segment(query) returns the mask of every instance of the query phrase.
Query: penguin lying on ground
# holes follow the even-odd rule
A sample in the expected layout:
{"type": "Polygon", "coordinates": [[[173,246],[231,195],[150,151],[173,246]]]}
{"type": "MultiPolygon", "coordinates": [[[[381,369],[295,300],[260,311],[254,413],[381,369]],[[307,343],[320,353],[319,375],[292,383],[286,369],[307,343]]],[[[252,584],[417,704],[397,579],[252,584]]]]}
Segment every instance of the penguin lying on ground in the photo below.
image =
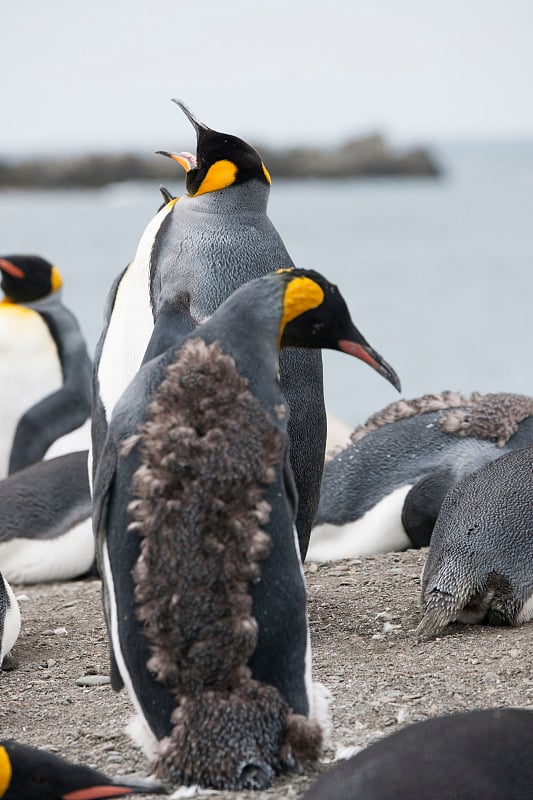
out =
{"type": "Polygon", "coordinates": [[[410,725],[374,743],[350,759],[335,766],[322,776],[304,796],[304,800],[475,800],[525,800],[531,797],[533,782],[533,712],[522,709],[498,708],[480,710],[434,718],[410,725]]]}
{"type": "Polygon", "coordinates": [[[93,800],[118,797],[133,794],[152,793],[159,794],[164,791],[158,781],[124,778],[110,778],[89,767],[72,763],[47,751],[21,744],[12,740],[1,740],[0,745],[0,799],[5,800],[93,800]]]}
{"type": "Polygon", "coordinates": [[[448,491],[466,475],[503,454],[533,441],[533,398],[504,393],[466,396],[446,391],[439,395],[427,395],[412,401],[401,400],[380,411],[352,433],[352,443],[325,464],[319,509],[314,524],[307,560],[327,561],[428,545],[441,504],[448,491]]]}
{"type": "Polygon", "coordinates": [[[453,620],[471,624],[483,622],[496,625],[519,625],[533,618],[533,446],[527,446],[499,458],[463,479],[445,498],[434,529],[422,578],[422,604],[425,609],[423,618],[417,630],[417,636],[433,636],[453,620]]]}
{"type": "Polygon", "coordinates": [[[0,423],[0,478],[42,459],[52,443],[83,425],[89,416],[91,408],[91,364],[79,326],[74,316],[61,302],[62,280],[57,268],[38,256],[26,255],[13,255],[0,258],[1,287],[6,296],[0,303],[0,423]]]}
{"type": "Polygon", "coordinates": [[[91,499],[89,489],[87,466],[87,451],[80,451],[37,463],[17,472],[0,482],[0,507],[2,511],[0,526],[0,566],[7,579],[14,583],[30,583],[66,580],[85,574],[93,564],[95,553],[91,516],[91,499]]]}
{"type": "MultiPolygon", "coordinates": [[[[156,319],[160,325],[159,346],[173,342],[163,336],[166,317],[163,296],[189,294],[190,312],[195,323],[201,323],[242,284],[282,267],[290,267],[293,262],[267,214],[270,177],[258,153],[248,144],[235,136],[214,131],[198,121],[182,103],[177,103],[196,129],[197,153],[165,153],[185,168],[187,196],[169,200],[143,234],[134,260],[112,288],[107,307],[104,330],[96,352],[93,430],[93,457],[97,463],[114,405],[139,368],[156,319]]],[[[281,387],[290,409],[289,428],[291,462],[299,497],[297,526],[302,556],[306,552],[311,526],[318,504],[326,436],[326,422],[323,396],[321,355],[318,350],[306,352],[287,349],[280,356],[281,387]]]]}
{"type": "Polygon", "coordinates": [[[3,574],[0,572],[0,667],[5,666],[4,661],[8,662],[11,651],[17,640],[20,632],[21,623],[18,603],[11,587],[3,574]]]}
{"type": "MultiPolygon", "coordinates": [[[[103,580],[105,613],[112,645],[112,685],[116,690],[125,684],[140,720],[145,749],[155,759],[159,776],[167,774],[176,782],[230,790],[267,787],[275,774],[317,756],[323,734],[311,682],[311,664],[305,587],[294,526],[297,499],[287,449],[287,410],[278,380],[278,348],[288,346],[329,347],[359,357],[399,388],[398,377],[354,327],[339,291],[315,271],[282,270],[244,285],[196,330],[184,296],[166,308],[168,326],[162,333],[165,347],[175,318],[175,344],[145,363],[116,406],[94,484],[94,519],[100,573],[103,580]]],[[[159,319],[147,352],[160,352],[159,319]]]]}

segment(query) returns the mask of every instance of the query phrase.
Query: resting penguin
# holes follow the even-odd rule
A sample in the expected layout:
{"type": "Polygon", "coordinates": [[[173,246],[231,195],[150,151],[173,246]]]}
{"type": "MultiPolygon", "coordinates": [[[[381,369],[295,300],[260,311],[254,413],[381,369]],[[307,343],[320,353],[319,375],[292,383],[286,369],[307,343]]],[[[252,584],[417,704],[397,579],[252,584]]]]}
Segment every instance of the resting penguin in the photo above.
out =
{"type": "Polygon", "coordinates": [[[528,800],[533,784],[533,712],[524,709],[496,708],[472,711],[434,718],[410,725],[377,741],[354,756],[330,769],[305,794],[303,800],[478,800],[528,800]]]}
{"type": "Polygon", "coordinates": [[[21,744],[12,740],[0,740],[0,799],[5,800],[91,800],[120,797],[132,794],[152,793],[157,794],[164,792],[158,781],[117,777],[111,778],[87,766],[72,763],[48,751],[21,744]]]}
{"type": "Polygon", "coordinates": [[[62,279],[56,267],[40,257],[31,255],[14,255],[0,258],[1,287],[6,296],[0,303],[0,423],[0,478],[42,459],[52,443],[81,426],[90,415],[91,403],[91,364],[77,320],[61,301],[62,279]]]}
{"type": "Polygon", "coordinates": [[[453,620],[469,624],[482,622],[495,625],[519,625],[533,618],[533,444],[507,454],[464,478],[444,499],[434,530],[422,578],[422,601],[424,616],[417,630],[417,636],[433,636],[453,620]]]}
{"type": "MultiPolygon", "coordinates": [[[[177,102],[195,128],[197,139],[197,156],[186,153],[164,153],[186,168],[186,196],[169,200],[143,234],[135,259],[111,290],[104,329],[96,354],[93,430],[93,454],[97,462],[114,405],[140,366],[155,321],[162,312],[162,289],[168,289],[175,295],[187,293],[190,299],[190,313],[196,323],[202,322],[243,283],[277,269],[292,266],[292,261],[278,233],[267,216],[270,177],[258,153],[248,144],[235,136],[214,131],[196,119],[182,103],[177,102]]],[[[319,351],[300,352],[287,349],[280,356],[281,386],[290,409],[289,432],[291,444],[291,461],[299,496],[297,526],[302,555],[306,552],[312,522],[318,503],[326,436],[326,422],[323,396],[321,355],[319,351]]]]}
{"type": "Polygon", "coordinates": [[[0,572],[0,668],[4,663],[4,659],[8,659],[11,651],[19,636],[21,624],[19,606],[12,589],[4,575],[0,572]]]}
{"type": "Polygon", "coordinates": [[[307,560],[323,561],[362,556],[410,547],[420,548],[428,545],[441,504],[447,492],[466,475],[503,454],[533,441],[533,398],[505,393],[465,396],[451,391],[410,400],[401,400],[378,412],[352,433],[352,442],[325,464],[318,512],[315,518],[307,560]]]}
{"type": "MultiPolygon", "coordinates": [[[[267,787],[275,774],[318,755],[322,733],[312,685],[305,587],[294,526],[297,499],[287,452],[287,410],[278,380],[278,346],[331,347],[361,358],[399,388],[396,374],[359,334],[337,289],[315,271],[283,270],[242,286],[199,328],[187,313],[187,296],[175,300],[166,310],[169,327],[161,333],[166,343],[173,328],[176,343],[144,364],[115,407],[104,450],[97,466],[93,500],[99,566],[104,588],[104,607],[112,648],[112,686],[118,690],[124,683],[136,710],[145,749],[154,758],[159,776],[168,774],[173,781],[230,790],[267,787]]],[[[160,352],[158,320],[148,352],[160,352]]]]}
{"type": "Polygon", "coordinates": [[[91,518],[91,504],[87,468],[87,451],[80,451],[37,463],[17,472],[0,482],[0,507],[2,511],[0,526],[0,563],[3,574],[13,583],[30,583],[71,579],[87,573],[93,564],[95,552],[91,518]]]}

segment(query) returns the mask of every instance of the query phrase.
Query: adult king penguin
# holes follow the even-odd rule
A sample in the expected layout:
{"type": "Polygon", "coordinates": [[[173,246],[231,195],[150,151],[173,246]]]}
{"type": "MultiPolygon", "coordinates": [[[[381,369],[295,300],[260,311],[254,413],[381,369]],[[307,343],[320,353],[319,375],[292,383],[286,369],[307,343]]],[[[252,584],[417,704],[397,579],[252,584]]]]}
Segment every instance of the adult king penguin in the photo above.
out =
{"type": "Polygon", "coordinates": [[[82,426],[89,416],[91,408],[91,364],[79,326],[74,316],[61,302],[62,279],[57,268],[44,259],[33,255],[13,255],[0,258],[1,286],[5,296],[0,303],[0,385],[2,389],[0,401],[0,478],[42,459],[49,447],[61,437],[82,426]]]}
{"type": "Polygon", "coordinates": [[[290,346],[337,349],[363,359],[399,389],[398,377],[354,327],[339,291],[315,271],[282,270],[243,285],[198,328],[187,311],[188,296],[164,304],[168,324],[161,328],[159,316],[147,353],[160,353],[145,362],[116,405],[96,474],[93,499],[99,565],[104,587],[104,606],[112,649],[112,683],[115,690],[125,685],[136,710],[144,750],[155,759],[159,776],[167,774],[175,781],[224,789],[265,788],[276,773],[317,756],[322,736],[321,717],[311,682],[311,663],[305,587],[294,526],[297,502],[288,455],[287,410],[278,379],[278,348],[290,346]]]}
{"type": "MultiPolygon", "coordinates": [[[[194,127],[197,139],[197,154],[163,152],[186,169],[186,195],[169,201],[149,224],[140,242],[135,258],[111,290],[104,329],[96,354],[93,427],[93,457],[97,462],[114,405],[141,364],[155,321],[159,319],[164,331],[166,310],[162,302],[162,289],[170,289],[168,296],[189,295],[190,313],[196,323],[201,323],[243,283],[278,269],[292,267],[292,260],[266,212],[271,181],[267,170],[256,150],[238,137],[213,130],[197,120],[182,102],[176,101],[194,127]]],[[[299,352],[289,349],[280,354],[281,386],[290,409],[289,429],[291,462],[299,496],[297,526],[302,556],[306,552],[311,526],[318,504],[325,446],[326,424],[323,394],[321,355],[319,351],[299,352]]]]}

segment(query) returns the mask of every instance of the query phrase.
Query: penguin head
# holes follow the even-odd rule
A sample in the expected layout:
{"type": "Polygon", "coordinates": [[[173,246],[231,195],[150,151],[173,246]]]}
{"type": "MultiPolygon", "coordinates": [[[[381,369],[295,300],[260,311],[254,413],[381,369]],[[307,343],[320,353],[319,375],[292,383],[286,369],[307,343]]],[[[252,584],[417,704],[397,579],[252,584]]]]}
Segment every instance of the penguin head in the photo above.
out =
{"type": "Polygon", "coordinates": [[[0,285],[6,296],[10,301],[23,303],[35,301],[47,296],[58,290],[62,285],[62,278],[57,268],[41,257],[32,255],[10,255],[0,259],[0,269],[2,277],[0,285]]]}
{"type": "Polygon", "coordinates": [[[347,306],[337,287],[316,271],[291,268],[280,270],[274,274],[280,277],[283,288],[282,311],[280,323],[278,343],[279,347],[294,346],[335,349],[356,357],[367,363],[390,382],[397,390],[401,391],[399,378],[393,369],[368,343],[352,322],[347,306]]]}
{"type": "Polygon", "coordinates": [[[197,119],[183,102],[174,100],[187,116],[195,129],[197,138],[197,149],[196,156],[188,152],[174,153],[163,151],[158,152],[177,161],[187,172],[186,189],[189,196],[194,197],[211,192],[219,191],[228,187],[256,180],[270,187],[270,176],[259,155],[253,147],[241,139],[233,135],[214,131],[197,119]]]}
{"type": "Polygon", "coordinates": [[[134,784],[128,781],[119,783],[88,767],[71,763],[49,752],[21,744],[11,740],[0,741],[0,798],[7,800],[71,800],[93,800],[120,797],[134,793],[142,792],[161,793],[161,784],[150,782],[134,784]]]}

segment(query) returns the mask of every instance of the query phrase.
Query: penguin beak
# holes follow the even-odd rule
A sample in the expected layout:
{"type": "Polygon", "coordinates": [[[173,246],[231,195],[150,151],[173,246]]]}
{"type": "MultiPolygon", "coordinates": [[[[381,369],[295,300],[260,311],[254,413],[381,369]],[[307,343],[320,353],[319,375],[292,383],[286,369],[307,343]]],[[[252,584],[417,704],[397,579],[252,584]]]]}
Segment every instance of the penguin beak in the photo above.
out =
{"type": "Polygon", "coordinates": [[[182,166],[186,172],[197,167],[197,160],[195,155],[189,152],[183,151],[185,152],[176,153],[161,150],[156,152],[156,153],[172,159],[182,166]]]}
{"type": "Polygon", "coordinates": [[[0,270],[16,278],[21,279],[25,279],[25,274],[23,270],[11,262],[5,259],[0,258],[0,270]]]}
{"type": "Polygon", "coordinates": [[[183,112],[187,117],[195,129],[197,136],[198,137],[202,131],[206,131],[211,130],[205,124],[199,121],[183,101],[172,97],[172,102],[176,103],[183,112]]]}
{"type": "Polygon", "coordinates": [[[401,392],[401,384],[396,372],[364,339],[360,342],[345,339],[338,342],[339,349],[343,352],[356,357],[368,364],[391,383],[396,388],[398,392],[401,392]]]}

